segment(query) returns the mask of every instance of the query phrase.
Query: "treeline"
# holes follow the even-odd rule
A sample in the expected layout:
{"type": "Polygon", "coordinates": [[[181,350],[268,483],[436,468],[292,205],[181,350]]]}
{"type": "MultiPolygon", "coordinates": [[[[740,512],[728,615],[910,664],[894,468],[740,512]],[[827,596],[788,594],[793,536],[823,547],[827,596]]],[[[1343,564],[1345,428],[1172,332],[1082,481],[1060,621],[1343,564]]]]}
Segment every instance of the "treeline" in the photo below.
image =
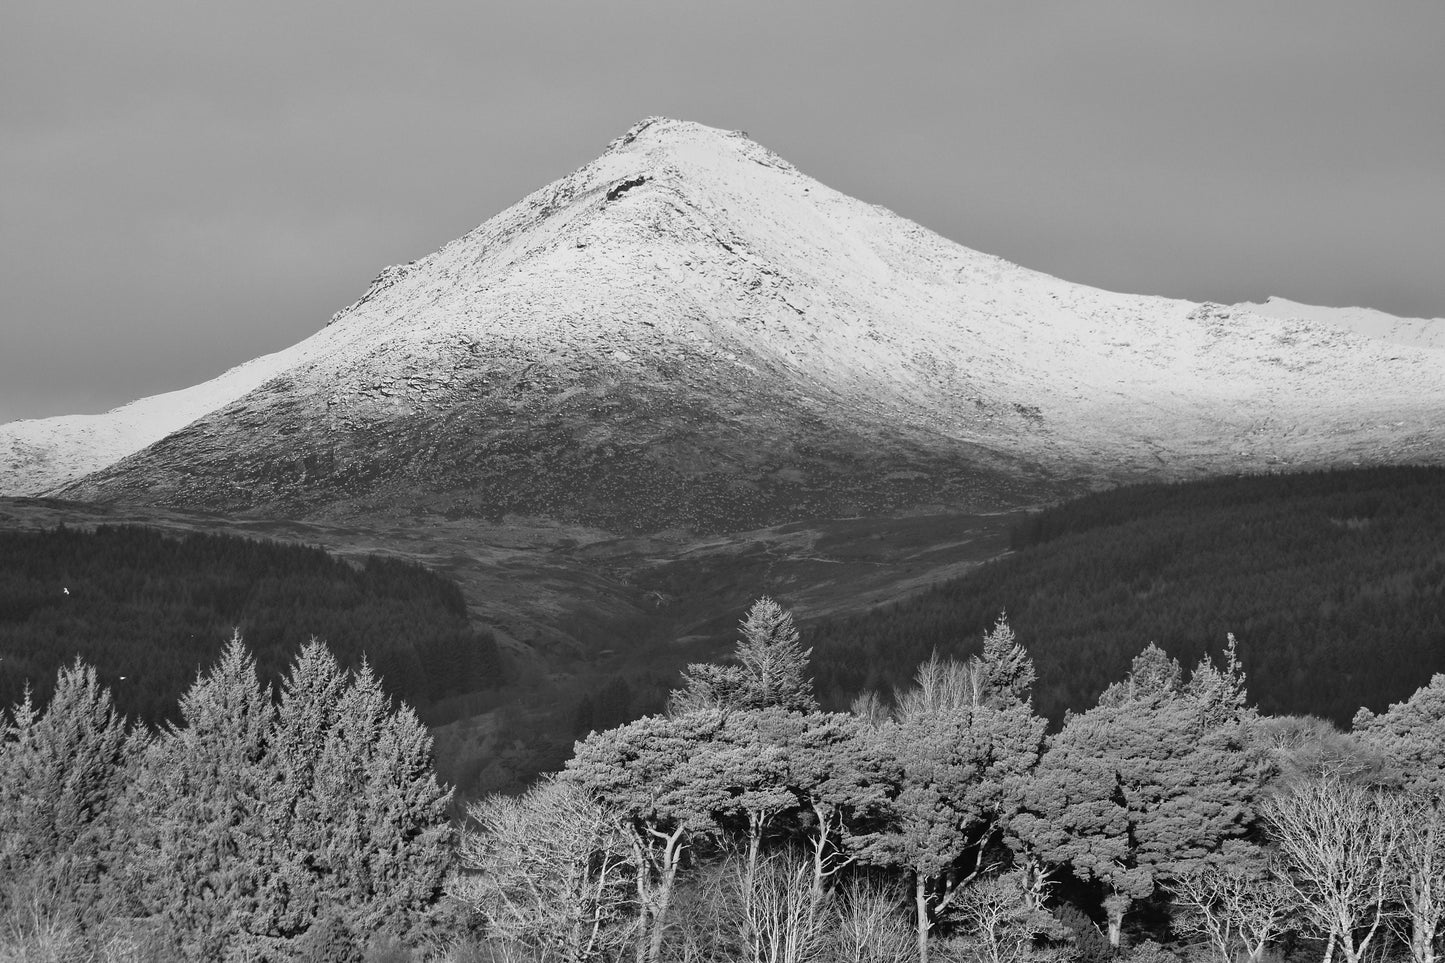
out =
{"type": "Polygon", "coordinates": [[[1437,670],[1445,629],[1445,470],[1434,468],[1380,468],[1308,474],[1228,478],[1182,484],[1133,486],[1079,499],[1043,512],[1016,528],[1013,553],[919,595],[867,614],[812,623],[815,679],[827,703],[841,707],[857,692],[903,685],[910,670],[933,651],[962,658],[977,652],[977,640],[1001,609],[1029,643],[1040,677],[1036,703],[1045,716],[1057,722],[1066,710],[1087,706],[1126,669],[1139,644],[1152,639],[1191,664],[1231,631],[1237,633],[1253,696],[1267,713],[1317,713],[1344,724],[1359,705],[1381,707],[1409,695],[1437,670]]]}
{"type": "Polygon", "coordinates": [[[765,599],[750,611],[732,664],[690,666],[666,713],[588,735],[561,776],[548,778],[519,799],[496,796],[472,805],[453,896],[475,909],[492,935],[529,960],[764,961],[1080,961],[1259,960],[1300,949],[1350,963],[1396,954],[1431,963],[1445,916],[1445,819],[1437,803],[1445,768],[1445,675],[1379,717],[1362,709],[1350,735],[1317,718],[1264,716],[1251,706],[1232,637],[1221,661],[1203,660],[1189,673],[1157,646],[1147,646],[1085,712],[1070,715],[1052,737],[1030,702],[1034,665],[1005,621],[996,622],[969,661],[931,659],[897,692],[865,695],[846,713],[820,712],[806,675],[808,657],[787,614],[765,599]]]}
{"type": "Polygon", "coordinates": [[[388,691],[421,708],[445,697],[500,685],[501,663],[494,637],[469,625],[464,601],[456,584],[416,564],[372,555],[353,565],[316,548],[228,535],[192,533],[177,537],[141,526],[103,526],[91,531],[61,527],[54,530],[0,532],[0,705],[18,702],[28,685],[42,704],[58,668],[79,657],[95,668],[124,713],[153,723],[174,717],[177,701],[203,666],[211,664],[236,629],[246,637],[264,679],[278,680],[298,645],[313,636],[328,641],[344,666],[355,667],[364,659],[386,680],[388,691]]]}
{"type": "Polygon", "coordinates": [[[809,657],[787,612],[764,598],[748,612],[731,662],[688,666],[664,713],[587,735],[563,771],[518,797],[494,796],[472,804],[459,833],[446,824],[448,798],[429,768],[430,738],[412,711],[394,706],[370,671],[346,672],[320,642],[305,646],[273,693],[237,638],[183,696],[177,723],[156,731],[127,724],[93,670],[79,662],[62,670],[46,708],[22,700],[0,725],[0,958],[131,961],[622,961],[645,963],[1057,963],[1165,963],[1179,957],[1256,963],[1300,950],[1351,963],[1394,955],[1431,963],[1445,918],[1445,820],[1437,802],[1445,780],[1445,675],[1379,715],[1361,709],[1349,734],[1318,718],[1262,716],[1251,704],[1232,637],[1221,660],[1201,660],[1190,673],[1152,644],[1086,709],[1051,736],[1031,703],[1035,666],[1005,621],[994,623],[971,660],[928,659],[905,688],[861,696],[848,712],[821,712],[808,675],[809,657]]]}

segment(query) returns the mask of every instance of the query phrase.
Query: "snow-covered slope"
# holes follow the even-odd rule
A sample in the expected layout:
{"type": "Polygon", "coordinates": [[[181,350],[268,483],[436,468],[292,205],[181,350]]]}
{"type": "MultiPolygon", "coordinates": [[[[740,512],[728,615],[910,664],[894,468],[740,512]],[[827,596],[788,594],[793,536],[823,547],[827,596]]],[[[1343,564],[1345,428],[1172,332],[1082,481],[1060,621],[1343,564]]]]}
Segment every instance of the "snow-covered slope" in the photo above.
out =
{"type": "Polygon", "coordinates": [[[195,420],[239,398],[314,353],[314,344],[309,340],[285,350],[253,359],[199,385],[147,397],[99,414],[60,416],[0,423],[0,495],[36,495],[107,466],[159,440],[195,420]]]}
{"type": "Polygon", "coordinates": [[[1322,325],[1397,344],[1438,349],[1445,349],[1445,318],[1424,319],[1420,318],[1402,318],[1369,308],[1355,307],[1339,308],[1304,304],[1271,295],[1264,303],[1241,303],[1237,308],[1270,317],[1289,320],[1302,319],[1322,325]]]}
{"type": "Polygon", "coordinates": [[[986,507],[1124,479],[1362,461],[1441,460],[1445,453],[1445,349],[1398,342],[1307,317],[1276,317],[1266,310],[1118,294],[1065,282],[962,247],[892,213],[832,191],[741,134],[657,118],[636,126],[598,158],[423,259],[384,271],[368,291],[259,384],[152,446],[59,491],[65,497],[136,500],[212,509],[337,516],[382,512],[542,515],[626,528],[740,528],[808,514],[853,514],[933,504],[986,507]]]}

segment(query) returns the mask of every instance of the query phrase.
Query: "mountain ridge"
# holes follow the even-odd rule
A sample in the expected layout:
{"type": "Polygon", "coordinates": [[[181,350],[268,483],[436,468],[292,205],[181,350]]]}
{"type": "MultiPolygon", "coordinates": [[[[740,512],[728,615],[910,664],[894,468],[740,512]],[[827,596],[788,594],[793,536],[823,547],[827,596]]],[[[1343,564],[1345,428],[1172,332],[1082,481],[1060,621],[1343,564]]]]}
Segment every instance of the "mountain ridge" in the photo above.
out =
{"type": "MultiPolygon", "coordinates": [[[[377,514],[552,517],[618,529],[740,530],[802,516],[864,514],[944,505],[979,510],[1015,506],[1126,480],[1375,461],[1440,461],[1445,353],[1429,343],[1399,344],[1310,317],[1278,317],[1251,308],[1111,293],[1063,281],[963,247],[890,212],[831,190],[739,133],[655,117],[633,127],[593,162],[537,191],[431,255],[383,270],[367,291],[317,333],[282,353],[287,363],[257,385],[87,476],[45,489],[66,498],[144,502],[217,511],[323,517],[377,514]]],[[[0,472],[5,441],[15,426],[0,426],[0,472]]]]}

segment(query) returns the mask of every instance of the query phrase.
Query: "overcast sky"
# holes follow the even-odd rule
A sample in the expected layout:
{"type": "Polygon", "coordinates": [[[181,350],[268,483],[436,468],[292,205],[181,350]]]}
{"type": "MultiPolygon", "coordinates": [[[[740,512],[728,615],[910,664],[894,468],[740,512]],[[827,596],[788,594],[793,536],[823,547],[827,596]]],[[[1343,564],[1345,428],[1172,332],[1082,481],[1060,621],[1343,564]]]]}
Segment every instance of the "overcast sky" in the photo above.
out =
{"type": "Polygon", "coordinates": [[[1123,291],[1229,302],[1279,295],[1311,303],[1370,306],[1411,317],[1445,315],[1445,3],[1358,0],[920,3],[849,0],[568,0],[451,0],[435,3],[147,0],[6,0],[0,7],[0,420],[97,410],[208,379],[233,365],[303,339],[359,295],[381,267],[423,255],[590,159],[635,121],[654,113],[743,130],[828,185],[901,213],[961,243],[1071,280],[1123,291]]]}

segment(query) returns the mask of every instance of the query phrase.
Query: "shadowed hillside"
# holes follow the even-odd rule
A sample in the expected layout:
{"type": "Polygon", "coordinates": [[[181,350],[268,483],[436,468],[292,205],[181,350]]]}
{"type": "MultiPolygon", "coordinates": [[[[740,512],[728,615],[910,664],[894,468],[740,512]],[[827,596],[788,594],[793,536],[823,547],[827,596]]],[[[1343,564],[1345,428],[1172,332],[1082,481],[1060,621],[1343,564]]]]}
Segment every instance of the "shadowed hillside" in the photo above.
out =
{"type": "Polygon", "coordinates": [[[1237,635],[1252,697],[1268,713],[1317,713],[1346,724],[1361,704],[1378,709],[1407,695],[1440,669],[1445,635],[1445,469],[1399,468],[1221,479],[1184,484],[1134,486],[1082,498],[1040,513],[1015,528],[1013,553],[907,600],[853,618],[817,620],[806,627],[821,690],[840,700],[860,689],[886,689],[906,682],[913,665],[935,648],[944,653],[969,652],[1002,610],[1027,640],[1039,670],[1038,705],[1051,718],[1088,706],[1148,642],[1156,641],[1187,664],[1220,649],[1230,631],[1237,635]]]}
{"type": "Polygon", "coordinates": [[[447,696],[500,685],[501,664],[493,637],[470,626],[457,585],[419,565],[373,556],[352,565],[319,549],[211,533],[169,537],[151,528],[103,525],[94,530],[0,531],[0,704],[19,702],[28,684],[42,702],[58,668],[78,657],[95,666],[124,712],[156,723],[173,715],[178,696],[193,682],[199,667],[211,664],[234,631],[239,631],[255,655],[264,678],[275,679],[309,637],[323,638],[347,666],[367,659],[393,693],[420,707],[447,696]]]}

